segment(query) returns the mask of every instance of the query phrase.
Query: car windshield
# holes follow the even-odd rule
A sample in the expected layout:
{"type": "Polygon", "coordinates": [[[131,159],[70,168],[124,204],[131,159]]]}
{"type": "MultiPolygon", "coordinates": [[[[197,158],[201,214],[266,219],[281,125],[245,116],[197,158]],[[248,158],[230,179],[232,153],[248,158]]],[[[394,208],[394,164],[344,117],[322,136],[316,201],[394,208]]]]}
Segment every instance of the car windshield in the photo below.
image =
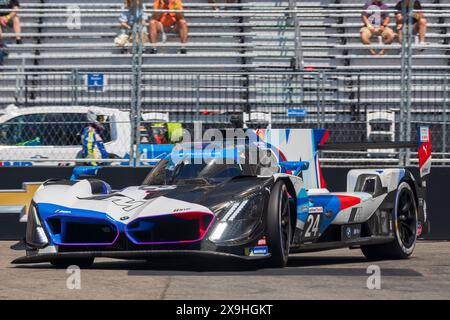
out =
{"type": "MultiPolygon", "coordinates": [[[[170,156],[165,159],[160,161],[154,169],[150,173],[144,181],[144,185],[153,185],[190,184],[217,184],[238,177],[248,176],[269,175],[278,172],[279,168],[276,161],[268,161],[266,156],[265,160],[257,162],[257,164],[248,164],[248,154],[246,149],[241,152],[235,151],[235,155],[232,159],[228,158],[224,158],[216,155],[208,159],[199,159],[195,156],[191,154],[178,158],[170,156]]],[[[268,158],[271,159],[272,153],[268,158]]],[[[222,155],[224,151],[220,151],[222,155]]]]}

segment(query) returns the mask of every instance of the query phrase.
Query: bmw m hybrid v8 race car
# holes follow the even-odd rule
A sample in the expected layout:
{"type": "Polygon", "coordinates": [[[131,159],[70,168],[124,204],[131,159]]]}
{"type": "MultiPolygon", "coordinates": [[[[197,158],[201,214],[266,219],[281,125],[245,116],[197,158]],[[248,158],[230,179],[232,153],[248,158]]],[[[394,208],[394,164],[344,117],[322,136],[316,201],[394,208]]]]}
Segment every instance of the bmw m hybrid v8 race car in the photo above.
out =
{"type": "MultiPolygon", "coordinates": [[[[82,267],[90,266],[96,257],[150,260],[161,257],[181,257],[188,256],[254,260],[273,267],[285,267],[290,253],[349,247],[359,247],[368,259],[404,259],[412,255],[418,235],[427,229],[426,198],[426,180],[430,171],[431,157],[430,133],[428,127],[421,127],[419,141],[420,179],[416,179],[409,170],[401,168],[349,170],[346,192],[331,192],[326,188],[318,157],[318,150],[325,147],[329,131],[314,129],[278,129],[253,131],[258,140],[254,145],[262,155],[253,165],[249,142],[242,147],[212,151],[193,143],[181,156],[175,151],[151,170],[142,185],[113,192],[106,182],[93,179],[49,180],[43,184],[35,194],[28,215],[26,242],[27,247],[26,256],[16,259],[15,264],[49,262],[57,266],[76,264],[82,267]]],[[[94,171],[98,168],[77,168],[76,173],[94,171]]]]}

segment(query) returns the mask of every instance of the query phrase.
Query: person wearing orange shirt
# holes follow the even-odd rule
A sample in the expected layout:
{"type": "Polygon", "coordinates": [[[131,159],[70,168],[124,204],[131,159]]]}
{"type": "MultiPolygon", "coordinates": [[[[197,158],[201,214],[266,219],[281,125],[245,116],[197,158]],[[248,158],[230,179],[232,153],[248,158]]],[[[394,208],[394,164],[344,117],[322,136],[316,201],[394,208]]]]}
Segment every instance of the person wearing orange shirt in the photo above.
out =
{"type": "Polygon", "coordinates": [[[175,12],[154,12],[149,25],[149,37],[152,47],[150,53],[155,54],[157,53],[156,45],[159,34],[165,35],[166,32],[173,30],[179,34],[182,46],[179,52],[182,54],[186,54],[187,50],[185,46],[188,39],[188,25],[182,11],[183,9],[183,4],[181,0],[155,0],[153,6],[154,10],[172,10],[175,12]]]}

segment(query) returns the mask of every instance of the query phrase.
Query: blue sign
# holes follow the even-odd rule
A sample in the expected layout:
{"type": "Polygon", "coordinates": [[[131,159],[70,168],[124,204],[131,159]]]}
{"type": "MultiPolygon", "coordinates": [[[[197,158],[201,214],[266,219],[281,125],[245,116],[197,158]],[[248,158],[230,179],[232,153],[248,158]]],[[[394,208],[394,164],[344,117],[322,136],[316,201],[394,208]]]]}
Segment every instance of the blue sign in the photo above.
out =
{"type": "Polygon", "coordinates": [[[308,114],[307,110],[303,109],[288,109],[287,113],[288,117],[304,117],[308,115],[308,114]]]}
{"type": "Polygon", "coordinates": [[[103,90],[105,83],[105,78],[104,74],[100,73],[91,73],[87,74],[87,85],[88,89],[101,90],[103,90]]]}

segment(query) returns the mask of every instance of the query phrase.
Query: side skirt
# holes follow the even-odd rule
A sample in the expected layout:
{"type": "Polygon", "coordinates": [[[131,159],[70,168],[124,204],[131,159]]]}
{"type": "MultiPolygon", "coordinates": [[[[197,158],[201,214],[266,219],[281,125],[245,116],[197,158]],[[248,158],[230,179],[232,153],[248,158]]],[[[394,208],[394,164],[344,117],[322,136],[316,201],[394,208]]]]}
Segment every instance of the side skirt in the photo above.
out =
{"type": "Polygon", "coordinates": [[[140,250],[134,251],[95,251],[73,252],[68,252],[45,254],[39,254],[20,257],[11,262],[13,264],[26,264],[48,262],[52,260],[63,259],[97,258],[130,259],[153,259],[176,258],[182,259],[185,258],[198,258],[203,259],[208,258],[221,259],[233,259],[243,261],[262,260],[270,258],[270,254],[263,256],[241,256],[225,253],[209,251],[176,250],[160,250],[158,251],[140,250]]]}
{"type": "Polygon", "coordinates": [[[304,243],[297,247],[290,247],[290,253],[314,252],[316,251],[329,250],[343,248],[356,246],[367,245],[383,244],[388,243],[394,241],[394,236],[372,236],[370,237],[365,237],[347,241],[324,242],[314,243],[304,243]]]}

